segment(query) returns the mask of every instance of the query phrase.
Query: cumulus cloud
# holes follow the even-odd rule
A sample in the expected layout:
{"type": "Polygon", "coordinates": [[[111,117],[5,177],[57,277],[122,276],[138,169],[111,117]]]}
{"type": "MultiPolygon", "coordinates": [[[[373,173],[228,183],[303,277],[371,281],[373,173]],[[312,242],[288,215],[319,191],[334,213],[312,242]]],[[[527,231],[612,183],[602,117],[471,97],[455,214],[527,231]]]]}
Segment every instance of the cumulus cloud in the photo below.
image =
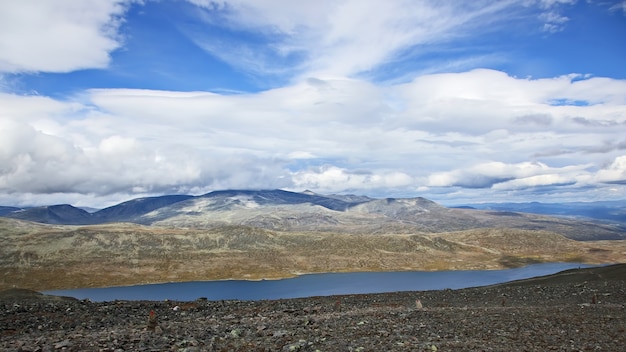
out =
{"type": "MultiPolygon", "coordinates": [[[[3,138],[0,142],[0,192],[10,194],[48,194],[63,193],[105,196],[112,194],[127,194],[200,193],[217,188],[241,188],[256,187],[260,188],[280,177],[271,163],[266,160],[259,160],[250,155],[225,155],[218,152],[206,156],[192,148],[161,140],[153,142],[115,135],[102,139],[95,148],[74,145],[70,140],[38,131],[29,125],[9,120],[0,120],[0,129],[3,138]]],[[[286,186],[277,182],[276,186],[286,186]]]]}
{"type": "Polygon", "coordinates": [[[528,179],[533,178],[538,179],[537,176],[545,176],[550,172],[550,168],[545,164],[537,162],[526,162],[514,164],[509,164],[501,162],[490,162],[483,163],[467,168],[432,174],[428,180],[428,186],[443,187],[455,186],[473,188],[489,188],[495,185],[505,183],[511,184],[512,180],[528,179]]]}
{"type": "Polygon", "coordinates": [[[615,158],[613,162],[607,167],[597,172],[597,178],[599,182],[607,183],[622,184],[626,184],[626,155],[622,155],[616,158],[615,158]]]}
{"type": "Polygon", "coordinates": [[[71,178],[54,177],[54,175],[70,175],[73,171],[71,165],[87,166],[80,160],[80,156],[70,143],[60,138],[41,133],[37,131],[29,125],[8,120],[0,120],[2,139],[0,143],[0,171],[0,189],[17,192],[26,191],[37,193],[43,193],[71,191],[75,185],[71,178]]]}
{"type": "Polygon", "coordinates": [[[110,53],[121,45],[117,31],[124,13],[130,0],[86,0],[82,1],[62,0],[48,1],[25,0],[21,1],[0,1],[0,72],[10,73],[27,72],[70,72],[78,69],[106,67],[110,60],[110,53]]]}
{"type": "Polygon", "coordinates": [[[414,179],[405,173],[393,171],[361,172],[357,170],[350,170],[333,166],[325,166],[318,168],[298,171],[293,174],[293,187],[301,189],[314,189],[325,193],[344,192],[353,190],[374,189],[387,189],[391,192],[395,189],[407,187],[414,183],[414,179]]]}

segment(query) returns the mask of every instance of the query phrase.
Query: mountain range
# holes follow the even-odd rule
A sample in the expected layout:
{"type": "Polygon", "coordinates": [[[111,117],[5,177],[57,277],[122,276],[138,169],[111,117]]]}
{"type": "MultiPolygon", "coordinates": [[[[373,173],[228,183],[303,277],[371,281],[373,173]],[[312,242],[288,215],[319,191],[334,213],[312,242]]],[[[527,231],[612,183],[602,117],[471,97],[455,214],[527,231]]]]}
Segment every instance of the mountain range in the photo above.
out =
{"type": "Polygon", "coordinates": [[[458,207],[487,210],[508,211],[531,213],[590,220],[601,220],[607,222],[619,223],[626,224],[626,200],[618,201],[605,201],[583,202],[549,203],[532,202],[518,203],[488,203],[466,204],[458,207]]]}
{"type": "MultiPolygon", "coordinates": [[[[590,218],[566,218],[535,214],[537,210],[558,209],[563,216],[567,206],[546,205],[542,208],[539,203],[518,204],[508,203],[499,206],[495,204],[482,204],[483,210],[472,207],[449,208],[424,198],[385,198],[381,199],[351,195],[321,195],[309,191],[295,192],[280,190],[221,190],[198,196],[184,195],[169,195],[134,199],[93,212],[89,212],[67,204],[28,208],[0,207],[0,216],[16,219],[56,225],[89,225],[126,222],[152,226],[203,229],[227,225],[240,225],[279,231],[326,231],[364,234],[387,233],[437,233],[482,228],[508,228],[551,231],[575,240],[605,240],[626,239],[626,219],[622,219],[624,208],[612,203],[612,221],[603,223],[590,218]]],[[[583,209],[580,204],[574,210],[583,209]]],[[[595,212],[606,215],[610,212],[595,212]]]]}

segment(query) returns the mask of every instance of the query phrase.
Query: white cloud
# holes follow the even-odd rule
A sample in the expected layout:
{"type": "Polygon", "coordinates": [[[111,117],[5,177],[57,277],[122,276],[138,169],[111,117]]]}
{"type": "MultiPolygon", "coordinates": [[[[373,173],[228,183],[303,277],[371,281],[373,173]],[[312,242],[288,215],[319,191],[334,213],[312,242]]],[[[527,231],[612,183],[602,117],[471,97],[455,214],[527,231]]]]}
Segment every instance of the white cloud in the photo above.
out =
{"type": "Polygon", "coordinates": [[[624,1],[622,0],[622,1],[615,4],[610,7],[610,11],[622,11],[625,16],[626,14],[626,1],[624,1]]]}
{"type": "Polygon", "coordinates": [[[99,150],[107,154],[123,154],[132,152],[136,146],[136,140],[133,138],[128,138],[116,135],[103,139],[100,143],[99,150]]]}
{"type": "Polygon", "coordinates": [[[297,189],[314,189],[318,191],[327,193],[344,192],[352,190],[377,189],[385,188],[389,191],[410,186],[414,184],[414,179],[410,176],[401,172],[379,171],[375,173],[353,171],[333,166],[325,166],[318,168],[298,171],[293,174],[293,186],[297,189]]]}
{"type": "Polygon", "coordinates": [[[557,5],[564,5],[562,4],[570,5],[574,4],[578,1],[576,0],[537,0],[537,1],[540,5],[542,8],[547,9],[551,8],[557,5]]]}
{"type": "Polygon", "coordinates": [[[9,120],[3,118],[0,122],[2,134],[0,145],[0,190],[11,192],[29,191],[39,193],[70,191],[74,185],[72,181],[54,176],[56,174],[70,175],[72,171],[72,165],[84,167],[84,161],[80,159],[80,155],[72,145],[63,139],[38,132],[29,125],[9,120]]]}
{"type": "Polygon", "coordinates": [[[609,183],[626,184],[626,155],[622,155],[615,158],[613,162],[607,167],[598,171],[597,174],[597,180],[600,182],[609,183]]]}
{"type": "Polygon", "coordinates": [[[568,177],[562,175],[556,174],[544,174],[542,175],[538,175],[517,179],[495,184],[491,188],[497,190],[522,189],[539,187],[546,186],[555,186],[566,185],[571,184],[576,182],[568,177]]]}
{"type": "Polygon", "coordinates": [[[538,17],[543,24],[542,30],[551,33],[555,33],[564,30],[566,24],[570,19],[567,17],[562,15],[561,12],[566,5],[573,5],[579,0],[532,0],[527,2],[530,4],[538,3],[539,6],[543,11],[538,17]]]}
{"type": "Polygon", "coordinates": [[[271,44],[261,47],[253,41],[224,41],[212,35],[210,31],[200,32],[189,29],[185,31],[197,45],[226,62],[246,70],[269,72],[281,72],[288,70],[307,76],[349,76],[374,69],[383,64],[395,60],[407,50],[411,50],[436,43],[440,44],[466,35],[474,29],[490,27],[494,30],[506,23],[506,18],[515,12],[519,5],[517,1],[502,1],[445,2],[401,0],[394,1],[354,0],[335,1],[325,0],[313,2],[230,0],[219,1],[205,0],[187,0],[207,11],[204,19],[207,23],[234,31],[249,31],[255,35],[264,34],[271,44]]]}
{"type": "Polygon", "coordinates": [[[309,152],[305,151],[292,151],[294,152],[290,152],[287,156],[287,158],[292,159],[314,159],[315,157],[315,155],[309,152]]]}
{"type": "Polygon", "coordinates": [[[36,96],[24,96],[12,94],[0,93],[0,100],[2,103],[0,106],[0,118],[6,119],[10,118],[24,120],[33,121],[40,118],[50,116],[55,117],[66,115],[70,115],[82,108],[82,104],[69,102],[71,103],[58,101],[48,97],[36,96]]]}
{"type": "Polygon", "coordinates": [[[88,68],[105,68],[110,60],[109,54],[120,46],[117,30],[129,0],[83,0],[79,1],[67,0],[40,1],[36,0],[0,1],[0,72],[66,72],[88,68]]]}
{"type": "MultiPolygon", "coordinates": [[[[237,39],[234,35],[224,39],[211,30],[201,31],[189,26],[182,29],[198,46],[227,63],[247,72],[304,77],[312,76],[337,77],[370,74],[388,64],[405,60],[408,52],[413,61],[437,47],[440,51],[452,42],[457,50],[463,46],[462,38],[470,38],[478,33],[496,32],[531,16],[545,32],[561,32],[570,19],[563,14],[576,0],[474,1],[470,2],[397,0],[391,1],[359,0],[323,0],[312,3],[277,0],[258,1],[252,0],[186,0],[204,10],[200,17],[208,24],[233,33],[248,32],[244,39],[237,39]],[[255,38],[262,37],[270,43],[260,44],[255,38]]],[[[438,65],[442,68],[480,66],[480,62],[493,62],[503,58],[484,54],[449,59],[428,67],[438,65]]]]}
{"type": "Polygon", "coordinates": [[[405,85],[407,93],[416,95],[421,101],[435,101],[439,102],[448,99],[453,99],[469,101],[484,101],[509,105],[551,104],[556,100],[561,100],[565,103],[579,101],[591,104],[607,103],[616,104],[626,104],[626,81],[600,77],[587,77],[577,74],[572,74],[551,78],[534,79],[530,78],[518,78],[510,76],[503,72],[489,69],[476,69],[471,71],[460,73],[448,73],[428,75],[418,77],[411,83],[405,85]]]}
{"type": "Polygon", "coordinates": [[[538,18],[544,22],[543,30],[547,32],[554,33],[564,30],[564,24],[569,21],[569,18],[561,15],[554,11],[549,11],[551,12],[546,12],[540,15],[538,18]]]}
{"type": "Polygon", "coordinates": [[[488,162],[461,169],[431,174],[428,180],[428,186],[437,187],[443,187],[458,186],[472,188],[489,188],[495,185],[502,184],[512,184],[520,180],[533,181],[548,180],[554,170],[543,163],[535,162],[525,162],[514,164],[509,164],[501,162],[488,162]]]}

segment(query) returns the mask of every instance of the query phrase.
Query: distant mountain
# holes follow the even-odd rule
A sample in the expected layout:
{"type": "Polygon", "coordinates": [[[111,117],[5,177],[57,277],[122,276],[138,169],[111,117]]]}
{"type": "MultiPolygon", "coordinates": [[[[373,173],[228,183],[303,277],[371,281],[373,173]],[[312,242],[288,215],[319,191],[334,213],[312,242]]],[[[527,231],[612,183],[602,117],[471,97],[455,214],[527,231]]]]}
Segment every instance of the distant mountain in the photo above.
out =
{"type": "Polygon", "coordinates": [[[106,223],[115,222],[136,222],[137,218],[158,208],[165,207],[184,200],[195,197],[186,195],[167,195],[169,196],[138,198],[113,206],[93,212],[89,212],[83,209],[72,206],[67,204],[27,208],[23,209],[14,207],[0,207],[0,216],[49,224],[81,225],[106,223]]]}
{"type": "Polygon", "coordinates": [[[31,221],[50,224],[92,224],[92,215],[86,211],[66,204],[61,205],[55,205],[29,208],[22,210],[18,210],[4,215],[4,216],[18,219],[31,221]]]}
{"type": "Polygon", "coordinates": [[[277,231],[298,232],[328,232],[362,234],[415,233],[434,233],[483,228],[514,228],[528,230],[539,230],[555,232],[576,240],[609,239],[626,239],[626,231],[610,224],[602,224],[523,213],[448,208],[424,198],[395,198],[375,199],[364,197],[342,197],[318,195],[311,192],[297,193],[278,190],[247,191],[230,190],[214,192],[173,204],[146,214],[137,219],[137,223],[156,226],[194,228],[212,228],[229,225],[242,225],[277,231]]]}
{"type": "Polygon", "coordinates": [[[261,205],[290,205],[311,203],[309,204],[319,205],[332,210],[343,211],[355,205],[371,200],[370,198],[353,196],[340,196],[336,195],[328,196],[319,195],[311,192],[306,192],[300,193],[281,190],[226,190],[222,191],[215,191],[199,197],[207,199],[232,199],[236,200],[241,199],[261,205]]]}
{"type": "Polygon", "coordinates": [[[621,201],[576,202],[558,203],[542,203],[538,202],[516,203],[490,203],[466,204],[457,208],[470,208],[486,210],[509,211],[569,217],[603,220],[625,224],[623,225],[626,230],[626,200],[621,201]]]}
{"type": "Polygon", "coordinates": [[[14,207],[8,206],[0,206],[0,216],[4,216],[11,213],[23,210],[23,208],[14,207]]]}
{"type": "Polygon", "coordinates": [[[139,198],[124,202],[92,213],[92,219],[93,223],[122,222],[135,222],[137,218],[154,210],[174,204],[195,197],[188,195],[168,195],[164,196],[139,198]]]}
{"type": "Polygon", "coordinates": [[[213,192],[176,203],[171,206],[161,208],[137,218],[137,223],[167,226],[179,226],[199,228],[231,224],[245,225],[270,229],[293,230],[318,230],[329,220],[333,226],[337,224],[336,220],[331,218],[339,216],[350,208],[372,199],[366,197],[348,196],[325,196],[308,192],[299,193],[280,190],[226,190],[213,192]]]}
{"type": "Polygon", "coordinates": [[[115,222],[132,222],[145,224],[151,222],[142,216],[159,209],[168,207],[187,200],[196,200],[200,202],[211,200],[212,207],[204,210],[214,211],[243,204],[243,202],[264,206],[271,205],[294,205],[307,203],[321,206],[333,210],[342,211],[350,207],[371,199],[366,197],[352,196],[323,196],[311,193],[298,193],[279,190],[225,190],[211,192],[202,196],[180,195],[173,195],[139,198],[131,200],[90,213],[70,205],[60,205],[37,207],[23,209],[15,207],[0,207],[0,216],[45,223],[56,224],[95,224],[115,222]]]}
{"type": "Polygon", "coordinates": [[[389,198],[379,199],[350,195],[321,195],[308,191],[300,193],[281,190],[224,190],[211,192],[200,196],[174,195],[133,199],[92,213],[67,205],[61,205],[12,211],[3,215],[7,217],[51,224],[96,224],[126,222],[163,227],[206,229],[232,225],[253,227],[267,230],[290,232],[325,232],[359,234],[404,234],[449,232],[485,228],[512,228],[526,230],[537,230],[555,232],[575,240],[626,239],[626,227],[612,223],[594,223],[578,219],[564,218],[533,214],[503,207],[495,209],[486,206],[485,210],[448,208],[424,198],[389,198]]]}

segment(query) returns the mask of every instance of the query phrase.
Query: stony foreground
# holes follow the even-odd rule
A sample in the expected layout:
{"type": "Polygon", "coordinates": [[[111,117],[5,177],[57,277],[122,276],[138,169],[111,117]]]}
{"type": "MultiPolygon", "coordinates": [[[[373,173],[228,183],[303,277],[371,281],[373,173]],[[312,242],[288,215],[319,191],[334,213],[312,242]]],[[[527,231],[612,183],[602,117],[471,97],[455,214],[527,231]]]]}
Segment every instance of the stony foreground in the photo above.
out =
{"type": "Polygon", "coordinates": [[[18,290],[6,291],[0,298],[0,350],[7,351],[370,351],[623,351],[626,345],[626,281],[613,279],[593,281],[557,280],[531,281],[521,284],[468,289],[365,295],[353,295],[269,301],[227,301],[161,302],[139,301],[89,302],[46,296],[18,290]]]}

